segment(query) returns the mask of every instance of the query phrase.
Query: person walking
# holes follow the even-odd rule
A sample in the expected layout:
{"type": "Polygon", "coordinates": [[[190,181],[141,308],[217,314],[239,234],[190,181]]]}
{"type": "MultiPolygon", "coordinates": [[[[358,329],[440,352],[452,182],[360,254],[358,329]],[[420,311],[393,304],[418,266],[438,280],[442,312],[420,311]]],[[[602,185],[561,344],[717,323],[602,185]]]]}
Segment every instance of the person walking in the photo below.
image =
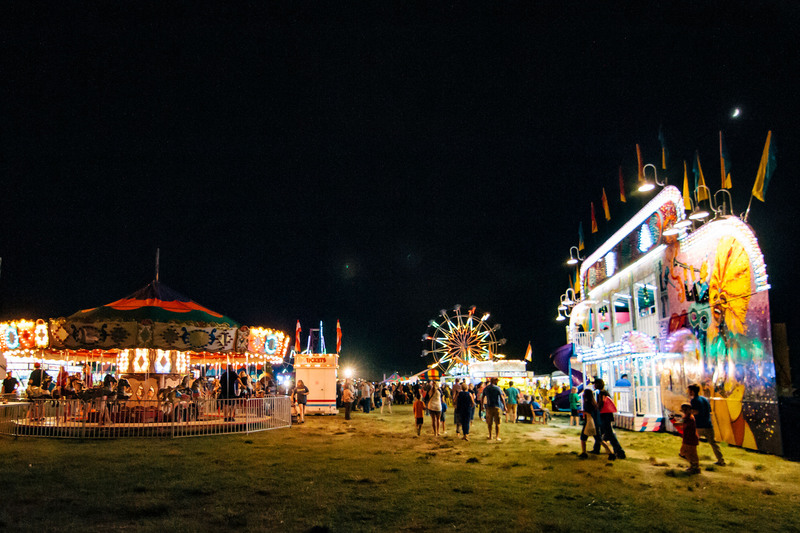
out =
{"type": "MultiPolygon", "coordinates": [[[[598,429],[597,436],[596,434],[594,444],[590,453],[595,454],[600,454],[600,450],[602,441],[601,423],[600,416],[600,410],[599,408],[594,411],[595,424],[598,429]]],[[[593,381],[594,390],[593,393],[595,401],[595,405],[600,406],[600,391],[603,390],[605,385],[603,379],[596,377],[593,381]]],[[[585,409],[585,400],[584,402],[584,411],[585,409]]]]}
{"type": "Polygon", "coordinates": [[[428,397],[427,406],[428,411],[431,417],[434,436],[439,436],[440,432],[440,423],[442,411],[442,404],[443,402],[441,392],[439,388],[435,383],[431,383],[428,397]]]}
{"type": "Polygon", "coordinates": [[[625,459],[626,455],[619,442],[613,429],[614,415],[617,410],[615,405],[607,390],[600,390],[600,401],[598,405],[598,410],[600,411],[601,431],[602,440],[609,443],[613,449],[613,453],[609,455],[609,459],[612,460],[617,458],[621,459],[625,459]]]}
{"type": "Polygon", "coordinates": [[[718,444],[715,439],[714,429],[711,419],[711,406],[709,400],[700,394],[700,387],[696,384],[691,384],[688,388],[690,403],[695,420],[697,433],[699,437],[705,437],[712,449],[717,460],[715,464],[722,466],[726,465],[723,455],[718,444]]]}
{"type": "Polygon", "coordinates": [[[596,419],[597,405],[593,391],[589,389],[585,389],[583,395],[583,405],[584,421],[580,436],[581,444],[581,453],[578,458],[587,460],[588,456],[586,452],[586,443],[589,436],[595,437],[595,443],[599,443],[598,448],[601,444],[609,454],[613,454],[607,443],[601,440],[598,441],[598,437],[599,429],[596,425],[596,419]]]}
{"type": "Polygon", "coordinates": [[[389,414],[392,414],[393,393],[390,388],[384,385],[382,389],[381,395],[382,401],[380,411],[383,415],[384,406],[388,407],[389,414]]]}
{"type": "Polygon", "coordinates": [[[455,408],[457,423],[457,427],[460,427],[463,433],[463,438],[465,441],[469,441],[470,424],[474,411],[475,402],[473,394],[466,387],[462,387],[456,396],[455,403],[455,408]]]}
{"type": "Polygon", "coordinates": [[[490,384],[483,389],[483,399],[481,403],[485,403],[486,413],[486,420],[489,432],[488,436],[488,440],[492,440],[492,427],[494,424],[495,430],[495,440],[500,441],[499,433],[501,417],[500,416],[501,409],[505,408],[503,397],[503,392],[497,384],[499,379],[495,377],[491,379],[490,384]]]}
{"type": "Polygon", "coordinates": [[[351,420],[351,411],[353,406],[354,396],[352,389],[348,386],[344,386],[342,389],[341,398],[345,411],[345,420],[351,420]]]}
{"type": "Polygon", "coordinates": [[[475,389],[475,393],[478,405],[478,414],[480,419],[484,421],[484,408],[483,395],[483,391],[486,386],[486,382],[485,384],[482,380],[475,389]]]}
{"type": "Polygon", "coordinates": [[[416,393],[412,408],[415,420],[415,428],[418,437],[421,433],[421,431],[424,421],[424,403],[421,398],[419,393],[416,393]]]}
{"type": "Polygon", "coordinates": [[[507,401],[506,422],[517,423],[517,411],[518,399],[520,392],[517,388],[513,386],[513,381],[509,381],[509,387],[505,391],[507,401]]]}
{"type": "Polygon", "coordinates": [[[570,405],[570,426],[574,425],[577,426],[579,422],[580,398],[577,392],[577,387],[572,387],[570,391],[569,399],[570,405]]]}
{"type": "Polygon", "coordinates": [[[307,402],[307,397],[310,391],[309,390],[302,380],[298,380],[296,386],[293,391],[293,399],[295,403],[297,411],[298,423],[304,423],[305,413],[307,402]]]}
{"type": "Polygon", "coordinates": [[[683,431],[681,448],[679,452],[679,456],[687,460],[690,465],[686,472],[690,474],[697,474],[701,473],[697,451],[699,440],[695,419],[692,413],[693,411],[691,404],[685,402],[680,408],[683,415],[682,421],[678,421],[670,414],[670,421],[677,427],[682,427],[683,431]]]}
{"type": "Polygon", "coordinates": [[[361,401],[364,414],[368,414],[370,411],[372,403],[372,391],[370,383],[368,381],[364,381],[361,386],[361,401]]]}

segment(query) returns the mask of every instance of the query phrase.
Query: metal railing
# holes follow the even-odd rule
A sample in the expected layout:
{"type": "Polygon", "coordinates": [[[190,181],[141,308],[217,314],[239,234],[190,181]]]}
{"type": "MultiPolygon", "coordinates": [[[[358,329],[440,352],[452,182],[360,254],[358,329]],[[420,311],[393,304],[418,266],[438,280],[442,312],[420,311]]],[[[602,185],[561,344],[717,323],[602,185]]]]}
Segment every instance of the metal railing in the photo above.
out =
{"type": "Polygon", "coordinates": [[[34,400],[0,405],[0,434],[14,436],[66,438],[181,437],[257,432],[291,426],[291,398],[287,396],[269,396],[261,398],[227,400],[207,399],[195,399],[190,401],[126,400],[107,402],[97,400],[85,402],[81,400],[34,400]]]}

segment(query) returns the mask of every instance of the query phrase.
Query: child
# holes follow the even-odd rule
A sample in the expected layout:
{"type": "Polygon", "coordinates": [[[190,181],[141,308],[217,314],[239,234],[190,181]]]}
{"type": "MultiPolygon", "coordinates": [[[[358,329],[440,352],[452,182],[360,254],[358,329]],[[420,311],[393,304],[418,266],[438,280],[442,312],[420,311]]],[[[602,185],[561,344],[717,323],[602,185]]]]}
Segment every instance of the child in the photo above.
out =
{"type": "Polygon", "coordinates": [[[691,403],[683,403],[680,408],[683,415],[683,422],[676,421],[673,415],[669,416],[674,426],[683,428],[682,446],[678,455],[689,462],[690,466],[686,471],[690,474],[698,474],[701,472],[699,466],[699,459],[697,453],[697,448],[699,444],[699,439],[696,428],[696,422],[692,413],[691,403]]]}
{"type": "Polygon", "coordinates": [[[413,404],[413,413],[415,418],[416,428],[417,435],[419,436],[421,433],[422,426],[424,422],[424,411],[425,407],[424,403],[421,398],[419,392],[415,396],[415,400],[413,404]]]}
{"type": "Polygon", "coordinates": [[[580,398],[577,392],[577,388],[572,387],[570,391],[569,399],[570,405],[570,425],[578,426],[579,421],[580,398]]]}
{"type": "Polygon", "coordinates": [[[583,395],[584,409],[584,424],[580,435],[582,452],[578,457],[581,459],[589,458],[586,452],[586,442],[589,436],[593,436],[605,449],[609,454],[609,460],[615,459],[613,452],[606,442],[601,439],[598,434],[599,432],[595,422],[595,414],[597,411],[597,404],[592,389],[585,389],[583,395]]]}

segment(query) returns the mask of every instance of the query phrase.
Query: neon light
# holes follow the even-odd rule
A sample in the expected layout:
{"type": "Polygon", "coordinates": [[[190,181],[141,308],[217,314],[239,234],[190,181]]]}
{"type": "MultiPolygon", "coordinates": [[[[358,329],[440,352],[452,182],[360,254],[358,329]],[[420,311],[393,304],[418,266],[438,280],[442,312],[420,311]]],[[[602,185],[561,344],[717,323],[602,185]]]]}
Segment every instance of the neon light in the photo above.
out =
{"type": "Polygon", "coordinates": [[[117,369],[119,373],[128,373],[130,365],[130,350],[121,350],[117,355],[117,369]]]}
{"type": "Polygon", "coordinates": [[[614,252],[610,252],[605,256],[605,260],[606,274],[608,278],[612,277],[617,267],[616,260],[616,255],[614,252]]]}
{"type": "Polygon", "coordinates": [[[3,333],[3,337],[4,343],[7,348],[11,350],[17,350],[20,346],[20,341],[18,332],[15,323],[9,323],[11,324],[6,324],[3,333]]]}
{"type": "Polygon", "coordinates": [[[143,373],[148,371],[149,367],[149,350],[147,349],[138,348],[134,350],[133,368],[135,373],[143,373]]]}
{"type": "Polygon", "coordinates": [[[641,257],[636,261],[621,271],[616,274],[613,278],[605,280],[602,284],[592,289],[589,295],[593,300],[599,300],[599,298],[605,291],[606,287],[611,286],[621,278],[638,267],[645,262],[650,260],[666,248],[666,245],[662,244],[657,247],[647,254],[641,257]]]}
{"type": "Polygon", "coordinates": [[[49,336],[47,324],[41,319],[39,319],[36,324],[35,331],[35,340],[37,348],[47,348],[49,344],[49,336]]]}
{"type": "Polygon", "coordinates": [[[638,246],[640,252],[645,253],[652,247],[654,243],[653,236],[648,224],[643,224],[640,231],[639,245],[638,246]]]}
{"type": "Polygon", "coordinates": [[[724,235],[729,235],[735,238],[742,244],[750,259],[755,281],[755,293],[770,289],[765,262],[756,238],[750,226],[733,216],[724,218],[707,223],[687,237],[685,244],[687,250],[696,245],[699,240],[709,232],[724,235]]]}
{"type": "Polygon", "coordinates": [[[272,333],[267,336],[265,340],[264,350],[266,354],[273,355],[277,350],[280,345],[277,334],[272,333]]]}

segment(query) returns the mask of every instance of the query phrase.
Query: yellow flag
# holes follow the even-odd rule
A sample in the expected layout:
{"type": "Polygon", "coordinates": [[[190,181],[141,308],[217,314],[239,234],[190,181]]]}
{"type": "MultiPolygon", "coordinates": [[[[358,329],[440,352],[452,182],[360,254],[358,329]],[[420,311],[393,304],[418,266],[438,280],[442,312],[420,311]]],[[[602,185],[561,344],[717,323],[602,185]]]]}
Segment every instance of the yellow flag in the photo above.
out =
{"type": "Polygon", "coordinates": [[[709,200],[709,190],[706,185],[701,165],[699,159],[699,155],[697,152],[695,161],[696,167],[695,169],[696,173],[696,180],[697,198],[698,202],[703,201],[709,200]]]}
{"type": "Polygon", "coordinates": [[[602,196],[601,198],[604,211],[605,219],[610,222],[610,215],[609,206],[606,194],[604,188],[602,190],[602,196]]]}
{"type": "Polygon", "coordinates": [[[722,133],[720,130],[719,135],[720,163],[721,172],[722,188],[731,189],[732,187],[731,176],[729,171],[730,169],[729,159],[726,153],[725,147],[723,143],[722,133]]]}
{"type": "Polygon", "coordinates": [[[765,145],[752,192],[752,195],[764,202],[764,196],[765,190],[775,166],[775,159],[774,154],[770,152],[771,136],[771,129],[768,133],[765,145]]]}
{"type": "Polygon", "coordinates": [[[532,347],[530,342],[529,342],[524,359],[526,361],[532,362],[532,347]]]}
{"type": "Polygon", "coordinates": [[[692,209],[691,194],[689,189],[687,167],[685,159],[683,163],[684,167],[684,174],[683,195],[684,207],[685,211],[691,211],[692,209]]]}
{"type": "Polygon", "coordinates": [[[576,295],[580,295],[580,289],[581,287],[579,270],[577,268],[576,270],[576,274],[575,278],[574,289],[573,289],[576,295]]]}

